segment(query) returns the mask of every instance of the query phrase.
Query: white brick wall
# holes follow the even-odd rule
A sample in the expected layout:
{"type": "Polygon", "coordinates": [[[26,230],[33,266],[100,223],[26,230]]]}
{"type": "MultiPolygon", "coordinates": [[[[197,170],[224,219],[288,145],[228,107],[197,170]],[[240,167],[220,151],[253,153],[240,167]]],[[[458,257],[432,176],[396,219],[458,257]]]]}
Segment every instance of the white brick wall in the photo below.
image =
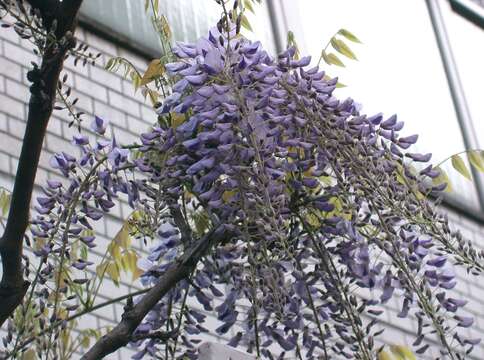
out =
{"type": "MultiPolygon", "coordinates": [[[[104,60],[100,62],[100,66],[74,67],[71,59],[65,63],[69,73],[69,83],[74,85],[73,96],[79,96],[79,106],[88,113],[84,127],[88,125],[90,116],[94,113],[109,120],[113,127],[118,141],[128,143],[135,140],[137,134],[146,130],[156,119],[149,103],[144,101],[139,93],[135,94],[130,84],[117,75],[106,72],[102,67],[104,60]]],[[[20,150],[24,127],[28,97],[28,82],[25,76],[29,62],[35,57],[28,51],[28,45],[9,30],[1,29],[0,34],[0,186],[11,188],[20,150]]],[[[54,172],[49,168],[48,161],[53,152],[61,150],[71,149],[70,139],[75,130],[68,128],[69,118],[66,111],[55,113],[49,125],[37,178],[37,184],[44,183],[46,179],[55,176],[54,172]]],[[[473,334],[484,336],[484,283],[459,271],[463,283],[458,287],[463,297],[469,300],[468,310],[477,317],[473,334]]],[[[397,318],[398,305],[394,302],[389,305],[389,314],[384,325],[387,329],[385,337],[389,343],[411,344],[414,338],[407,332],[416,327],[414,323],[397,318]]],[[[144,59],[117,46],[93,34],[79,28],[78,34],[81,39],[86,39],[94,49],[112,55],[122,55],[142,67],[148,62],[144,59]]],[[[91,327],[94,323],[100,326],[108,325],[122,313],[122,304],[117,304],[105,308],[92,315],[88,315],[79,319],[79,328],[91,327]]],[[[484,225],[470,221],[465,216],[453,213],[451,217],[453,223],[461,228],[464,234],[479,244],[483,244],[484,225]]],[[[113,212],[117,217],[109,216],[102,222],[98,222],[95,229],[101,237],[109,239],[117,232],[121,223],[119,216],[125,217],[130,213],[123,204],[120,210],[113,212]]],[[[123,284],[118,288],[109,282],[104,285],[100,300],[125,294],[131,289],[129,282],[123,284]]],[[[127,359],[129,351],[110,356],[109,359],[127,359]]],[[[484,344],[474,354],[475,359],[484,359],[484,344]]],[[[102,257],[103,245],[95,249],[98,255],[102,257]]]]}
{"type": "MultiPolygon", "coordinates": [[[[30,51],[27,42],[20,42],[17,35],[3,28],[0,32],[0,186],[11,188],[21,146],[21,140],[24,134],[27,105],[29,98],[28,82],[26,78],[27,67],[34,56],[30,51]]],[[[79,96],[78,108],[87,113],[83,127],[87,127],[94,113],[104,117],[114,128],[117,139],[122,142],[133,142],[136,138],[136,134],[145,129],[151,124],[141,118],[141,107],[149,109],[149,104],[144,104],[138,95],[127,98],[125,94],[134,93],[119,75],[107,73],[102,67],[105,62],[101,59],[99,66],[73,67],[72,59],[68,59],[65,65],[66,73],[70,74],[67,83],[73,86],[73,96],[79,96]],[[128,115],[130,119],[129,127],[127,121],[128,115]]],[[[55,151],[78,151],[69,141],[76,130],[67,126],[71,120],[66,111],[56,111],[50,122],[44,144],[44,150],[41,156],[36,184],[44,184],[46,180],[56,175],[49,165],[49,159],[55,151]]],[[[79,328],[112,326],[115,319],[122,315],[122,304],[104,307],[92,315],[86,315],[79,319],[79,328]]],[[[121,53],[137,64],[144,67],[147,62],[138,56],[120,49],[94,34],[87,33],[82,29],[78,29],[78,35],[81,40],[88,37],[94,51],[98,50],[113,55],[121,53]]],[[[126,217],[128,213],[122,214],[120,205],[116,210],[103,221],[96,223],[95,229],[99,236],[107,240],[113,237],[120,228],[122,215],[126,217]]],[[[121,296],[129,293],[132,286],[127,278],[118,288],[108,281],[104,285],[98,301],[104,301],[112,297],[121,296]]],[[[111,359],[125,359],[130,357],[131,351],[125,350],[107,358],[111,359]]],[[[95,250],[100,260],[106,247],[100,246],[95,250]]],[[[151,117],[144,116],[152,122],[155,118],[152,111],[151,117]]]]}

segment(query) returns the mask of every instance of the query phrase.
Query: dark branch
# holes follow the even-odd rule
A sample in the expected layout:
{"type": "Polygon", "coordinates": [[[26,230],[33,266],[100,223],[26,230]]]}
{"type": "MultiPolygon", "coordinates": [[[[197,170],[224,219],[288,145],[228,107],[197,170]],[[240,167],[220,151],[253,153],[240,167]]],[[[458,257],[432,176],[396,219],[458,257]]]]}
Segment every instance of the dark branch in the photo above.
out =
{"type": "Polygon", "coordinates": [[[170,212],[177,227],[180,231],[182,238],[182,242],[187,245],[190,241],[192,237],[192,233],[191,229],[184,216],[182,212],[179,208],[175,207],[171,207],[170,212]]]}
{"type": "Polygon", "coordinates": [[[148,313],[163,297],[167,292],[175,287],[179,281],[188,278],[204,255],[211,249],[217,245],[232,237],[232,232],[224,226],[220,226],[214,231],[212,231],[197,241],[192,248],[188,249],[181,258],[172,265],[159,279],[157,284],[135,305],[123,314],[122,319],[118,325],[107,334],[102,337],[81,359],[84,360],[99,360],[128,344],[133,339],[133,333],[148,313]]]}
{"type": "Polygon", "coordinates": [[[55,20],[56,22],[56,27],[55,34],[58,39],[62,37],[69,29],[73,29],[72,25],[75,20],[71,15],[73,10],[77,5],[78,3],[82,3],[82,0],[66,0],[62,1],[56,0],[25,0],[31,7],[39,11],[41,17],[43,22],[43,26],[47,31],[50,30],[55,20]]]}
{"type": "Polygon", "coordinates": [[[131,341],[135,342],[140,340],[149,339],[153,339],[165,342],[170,339],[174,338],[177,334],[177,332],[176,331],[168,332],[157,331],[155,332],[142,334],[138,334],[132,335],[131,340],[131,341]]]}
{"type": "Polygon", "coordinates": [[[48,31],[50,29],[58,11],[61,6],[61,2],[58,0],[24,0],[29,4],[31,8],[36,9],[38,13],[42,19],[44,28],[48,31]]]}
{"type": "Polygon", "coordinates": [[[59,0],[26,0],[27,3],[33,8],[38,9],[42,14],[46,14],[54,15],[61,3],[59,0]]]}
{"type": "Polygon", "coordinates": [[[2,260],[3,274],[0,286],[0,327],[21,302],[29,284],[23,277],[22,262],[23,238],[28,224],[30,204],[38,163],[47,126],[51,116],[56,96],[56,89],[66,52],[75,45],[73,34],[76,24],[77,14],[83,0],[45,1],[30,0],[29,3],[33,6],[38,5],[40,11],[46,11],[48,4],[56,3],[55,11],[59,24],[56,31],[58,42],[47,48],[43,56],[40,68],[35,68],[29,72],[29,80],[32,81],[31,92],[26,128],[14,184],[10,209],[4,233],[0,241],[0,253],[2,260]]]}

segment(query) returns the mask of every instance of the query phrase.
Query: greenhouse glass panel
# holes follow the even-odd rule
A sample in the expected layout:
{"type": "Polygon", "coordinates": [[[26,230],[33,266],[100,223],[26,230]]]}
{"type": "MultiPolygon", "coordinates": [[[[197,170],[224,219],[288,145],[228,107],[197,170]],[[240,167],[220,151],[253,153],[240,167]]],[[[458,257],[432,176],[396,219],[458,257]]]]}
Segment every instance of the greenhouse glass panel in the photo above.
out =
{"type": "MultiPolygon", "coordinates": [[[[91,24],[106,32],[110,32],[113,37],[117,36],[133,45],[138,46],[155,54],[160,52],[160,46],[158,38],[153,29],[149,13],[145,13],[144,0],[86,0],[82,8],[81,14],[91,24]]],[[[167,17],[176,41],[192,41],[206,33],[210,26],[216,23],[220,13],[216,3],[212,0],[184,0],[168,1],[160,1],[160,11],[167,17]]]]}

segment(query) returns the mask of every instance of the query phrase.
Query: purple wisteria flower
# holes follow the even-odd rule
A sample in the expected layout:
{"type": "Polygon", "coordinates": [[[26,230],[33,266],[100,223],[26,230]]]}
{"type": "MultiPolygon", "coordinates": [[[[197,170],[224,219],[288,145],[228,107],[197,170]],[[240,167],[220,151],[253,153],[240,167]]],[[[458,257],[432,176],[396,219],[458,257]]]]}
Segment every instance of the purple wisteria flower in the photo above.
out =
{"type": "MultiPolygon", "coordinates": [[[[471,327],[474,320],[461,312],[467,302],[451,290],[458,284],[451,263],[456,263],[478,273],[483,256],[449,228],[446,217],[439,215],[425,197],[430,194],[439,196],[444,187],[431,183],[440,173],[429,164],[414,168],[415,163],[427,163],[432,155],[410,152],[418,135],[402,136],[403,123],[394,115],[386,118],[381,114],[370,116],[361,113],[361,106],[350,99],[340,100],[333,94],[337,82],[305,57],[298,59],[292,46],[274,58],[259,44],[218,27],[194,44],[179,44],[173,48],[174,61],[164,66],[174,84],[158,109],[159,120],[149,132],[141,134],[136,152],[106,137],[91,143],[83,134],[73,138],[82,155],[55,154],[50,163],[65,176],[65,184],[51,179],[36,203],[38,213],[31,223],[35,254],[45,261],[43,281],[54,277],[51,256],[62,256],[75,271],[87,275],[75,284],[83,286],[93,279],[88,270],[93,264],[85,255],[97,242],[93,225],[125,198],[134,211],[129,220],[130,232],[150,253],[136,263],[143,272],[140,280],[144,286],[153,286],[172,265],[178,263],[211,236],[227,234],[222,242],[212,245],[190,276],[177,284],[154,306],[134,334],[145,335],[167,328],[175,334],[165,342],[147,336],[133,344],[139,351],[133,358],[164,356],[171,351],[177,356],[197,359],[196,345],[203,333],[232,334],[229,343],[272,359],[292,351],[306,358],[353,358],[369,360],[377,356],[374,338],[381,333],[377,324],[387,302],[395,298],[399,305],[399,317],[415,316],[418,320],[415,344],[417,353],[424,353],[437,334],[443,354],[459,358],[459,352],[471,351],[479,340],[466,338],[459,329],[471,327]],[[208,324],[206,312],[215,314],[218,324],[208,324]],[[69,253],[80,246],[84,249],[84,258],[69,253]]],[[[90,126],[97,135],[106,135],[106,121],[96,116],[90,126]]]]}
{"type": "MultiPolygon", "coordinates": [[[[197,289],[192,295],[206,310],[210,311],[214,283],[229,283],[232,289],[225,296],[224,302],[215,309],[222,324],[215,331],[225,334],[240,320],[246,325],[246,331],[237,333],[229,343],[234,346],[253,347],[257,337],[262,355],[272,359],[269,349],[274,343],[287,352],[300,346],[308,357],[327,352],[339,356],[369,359],[375,355],[370,338],[375,321],[364,327],[360,318],[361,312],[378,317],[385,309],[374,307],[396,296],[402,299],[400,317],[407,317],[412,310],[428,325],[436,325],[431,319],[446,312],[456,313],[466,303],[441,291],[436,295],[442,309],[425,308],[419,311],[417,296],[431,303],[431,289],[452,289],[455,285],[455,277],[448,267],[448,254],[472,261],[450,245],[447,235],[438,237],[433,230],[422,223],[419,218],[433,219],[441,231],[447,229],[446,223],[426,204],[422,207],[420,196],[441,191],[443,187],[430,184],[439,172],[428,165],[417,177],[408,160],[427,163],[432,155],[406,152],[418,139],[417,135],[399,136],[403,123],[394,115],[386,119],[380,114],[368,117],[359,113],[361,106],[350,99],[340,101],[332,95],[336,82],[316,67],[308,68],[310,58],[295,59],[295,49],[291,47],[274,59],[263,50],[260,44],[241,38],[229,39],[217,29],[212,29],[208,37],[193,45],[180,44],[173,50],[180,60],[167,65],[168,72],[177,79],[172,92],[159,109],[160,117],[169,119],[175,114],[185,114],[185,121],[174,128],[170,126],[142,136],[144,145],[170,154],[165,162],[166,192],[180,200],[187,191],[195,196],[193,204],[224,223],[234,224],[238,230],[231,247],[218,249],[193,279],[197,289]],[[362,299],[346,294],[350,286],[380,291],[362,299]],[[236,302],[241,293],[250,304],[247,319],[242,317],[236,302]],[[338,346],[329,348],[324,343],[338,338],[338,346]],[[352,337],[347,334],[350,324],[353,330],[352,337]]],[[[159,244],[148,257],[154,263],[164,256],[171,256],[173,248],[159,244]]],[[[435,329],[441,338],[444,351],[455,353],[446,339],[448,329],[438,324],[435,329]]],[[[190,335],[198,335],[204,320],[195,318],[187,330],[190,335]]],[[[464,317],[454,317],[459,327],[471,326],[471,320],[464,317]]],[[[153,283],[156,272],[153,264],[145,274],[153,283]]],[[[187,356],[194,358],[193,347],[187,345],[187,356]]],[[[421,354],[429,347],[425,345],[416,350],[421,354]]],[[[425,338],[421,327],[417,339],[425,338]]],[[[153,351],[155,344],[149,342],[147,346],[153,351]]],[[[167,237],[167,244],[176,244],[167,237]]],[[[463,347],[472,343],[461,341],[463,347]]]]}
{"type": "Polygon", "coordinates": [[[90,126],[92,130],[93,131],[98,134],[102,135],[105,133],[106,129],[106,125],[105,121],[101,118],[97,116],[96,115],[93,121],[92,121],[90,126]]]}

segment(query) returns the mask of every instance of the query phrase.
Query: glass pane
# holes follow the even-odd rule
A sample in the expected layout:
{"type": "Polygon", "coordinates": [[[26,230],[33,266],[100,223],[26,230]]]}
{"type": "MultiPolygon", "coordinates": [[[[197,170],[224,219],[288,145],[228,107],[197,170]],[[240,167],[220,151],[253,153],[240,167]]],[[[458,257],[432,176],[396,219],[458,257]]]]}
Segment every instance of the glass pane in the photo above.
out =
{"type": "MultiPolygon", "coordinates": [[[[82,14],[94,22],[127,38],[132,42],[140,45],[156,53],[160,51],[158,39],[152,28],[151,22],[145,12],[144,7],[144,0],[105,0],[101,1],[95,0],[85,0],[82,9],[82,14]]],[[[214,1],[188,0],[180,0],[174,1],[162,0],[160,3],[162,13],[166,15],[170,23],[175,39],[179,41],[193,41],[202,34],[206,33],[209,27],[214,25],[219,17],[219,12],[217,5],[214,1]]]]}
{"type": "MultiPolygon", "coordinates": [[[[438,163],[450,155],[465,150],[431,24],[424,0],[397,1],[379,0],[337,0],[330,1],[308,0],[298,0],[302,22],[302,34],[296,34],[297,38],[304,39],[304,50],[317,58],[331,36],[340,28],[345,28],[356,34],[364,43],[351,45],[360,61],[345,60],[346,68],[324,65],[331,76],[337,76],[348,87],[336,90],[336,94],[340,97],[350,96],[364,105],[363,111],[369,114],[381,112],[388,116],[395,112],[406,125],[402,133],[408,135],[416,133],[420,135],[416,151],[433,153],[433,164],[438,163]]],[[[473,184],[452,170],[448,161],[445,167],[456,191],[451,195],[473,206],[479,205],[473,184]]]]}
{"type": "MultiPolygon", "coordinates": [[[[112,30],[126,38],[130,41],[156,53],[160,51],[158,39],[152,28],[151,22],[144,10],[144,0],[85,0],[82,9],[82,14],[104,29],[112,30]]],[[[221,14],[220,6],[213,0],[160,0],[161,12],[167,17],[176,41],[193,42],[198,38],[207,34],[209,28],[215,26],[221,14]]],[[[247,37],[261,40],[267,50],[275,54],[273,34],[271,29],[267,5],[263,4],[254,4],[255,15],[247,13],[255,33],[244,32],[247,37]]]]}
{"type": "Polygon", "coordinates": [[[133,42],[140,42],[146,48],[154,52],[159,52],[159,47],[157,38],[152,29],[151,23],[145,14],[142,1],[120,0],[105,0],[101,1],[91,0],[85,0],[81,10],[82,15],[86,16],[96,24],[100,24],[103,28],[112,30],[116,33],[121,34],[133,42]]]}

